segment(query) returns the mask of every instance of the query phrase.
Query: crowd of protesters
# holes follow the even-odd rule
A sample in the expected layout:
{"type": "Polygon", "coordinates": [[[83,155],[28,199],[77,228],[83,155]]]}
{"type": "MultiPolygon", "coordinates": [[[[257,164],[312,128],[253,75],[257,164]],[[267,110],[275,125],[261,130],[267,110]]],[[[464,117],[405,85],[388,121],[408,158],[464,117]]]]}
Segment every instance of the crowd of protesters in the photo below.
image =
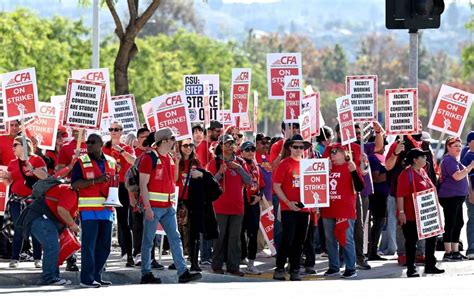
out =
{"type": "Polygon", "coordinates": [[[176,141],[176,135],[169,127],[154,131],[144,127],[125,136],[121,122],[112,120],[108,129],[110,135],[106,143],[100,134],[85,135],[84,131],[59,128],[55,150],[41,151],[34,140],[21,136],[19,121],[8,122],[10,135],[0,136],[0,164],[6,167],[0,171],[0,180],[9,187],[9,196],[1,222],[0,253],[2,258],[10,260],[9,268],[19,268],[19,261],[33,261],[34,267],[43,269],[42,280],[47,285],[66,285],[72,282],[60,277],[58,262],[60,234],[65,228],[80,236],[81,246],[80,270],[75,254],[67,259],[66,271],[80,271],[81,287],[95,288],[112,284],[102,279],[102,273],[111,251],[113,224],[116,220],[118,239],[126,267],[141,267],[141,284],[161,283],[161,279],[152,273],[152,269],[164,269],[155,259],[156,230],[159,223],[166,233],[167,248],[171,251],[173,259],[170,269],[176,269],[179,283],[200,280],[203,266],[210,266],[214,273],[240,276],[262,274],[255,261],[258,256],[265,256],[266,241],[260,228],[260,212],[271,206],[274,212],[273,241],[275,252],[273,279],[299,281],[302,267],[305,274],[316,274],[315,257],[328,258],[329,265],[323,276],[357,277],[357,270],[371,270],[370,261],[379,261],[397,253],[399,265],[407,267],[407,277],[419,277],[416,264],[425,264],[424,273],[439,274],[445,271],[437,267],[435,252],[438,242],[444,246],[443,262],[474,259],[474,132],[469,133],[464,149],[462,139],[450,137],[445,141],[445,155],[437,162],[427,133],[401,136],[390,142],[379,123],[356,126],[357,142],[342,146],[338,125],[334,130],[324,125],[312,144],[301,137],[298,124],[282,124],[282,136],[271,138],[259,132],[254,141],[233,125],[225,129],[219,121],[211,121],[209,127],[193,126],[193,138],[176,141]],[[328,158],[330,162],[329,182],[330,204],[327,208],[305,208],[300,197],[300,161],[307,158],[328,158]],[[413,195],[431,188],[436,188],[444,219],[444,234],[422,240],[418,238],[413,195]],[[461,254],[460,231],[464,225],[463,212],[464,203],[468,209],[466,254],[461,254]],[[106,204],[110,194],[116,186],[120,205],[115,208],[106,204]],[[52,182],[43,196],[35,194],[40,182],[52,182]],[[364,239],[368,240],[367,253],[364,252],[364,239]]]}

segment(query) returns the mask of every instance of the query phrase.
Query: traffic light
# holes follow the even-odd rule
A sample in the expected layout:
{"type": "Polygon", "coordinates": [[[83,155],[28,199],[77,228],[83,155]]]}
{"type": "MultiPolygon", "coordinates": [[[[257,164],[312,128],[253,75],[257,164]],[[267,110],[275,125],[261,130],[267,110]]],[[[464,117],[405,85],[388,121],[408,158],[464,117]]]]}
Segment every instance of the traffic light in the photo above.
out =
{"type": "Polygon", "coordinates": [[[407,29],[411,30],[435,28],[440,28],[440,17],[445,7],[444,0],[386,0],[386,29],[407,29]]]}

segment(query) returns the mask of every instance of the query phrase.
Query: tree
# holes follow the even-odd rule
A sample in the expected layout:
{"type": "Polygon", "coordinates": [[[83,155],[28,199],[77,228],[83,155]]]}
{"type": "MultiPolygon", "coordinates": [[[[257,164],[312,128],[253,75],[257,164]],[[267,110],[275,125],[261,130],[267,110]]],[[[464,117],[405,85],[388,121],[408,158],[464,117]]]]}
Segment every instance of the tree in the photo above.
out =
{"type": "MultiPolygon", "coordinates": [[[[470,43],[464,47],[462,51],[463,71],[463,76],[466,80],[473,72],[474,74],[474,44],[470,43]]],[[[471,19],[465,26],[468,31],[469,29],[471,36],[474,31],[474,19],[471,18],[471,19]]]]}
{"type": "Polygon", "coordinates": [[[331,81],[337,83],[344,83],[345,77],[347,75],[348,67],[348,63],[346,55],[343,48],[337,43],[334,48],[324,53],[322,59],[322,75],[324,80],[331,81]]]}

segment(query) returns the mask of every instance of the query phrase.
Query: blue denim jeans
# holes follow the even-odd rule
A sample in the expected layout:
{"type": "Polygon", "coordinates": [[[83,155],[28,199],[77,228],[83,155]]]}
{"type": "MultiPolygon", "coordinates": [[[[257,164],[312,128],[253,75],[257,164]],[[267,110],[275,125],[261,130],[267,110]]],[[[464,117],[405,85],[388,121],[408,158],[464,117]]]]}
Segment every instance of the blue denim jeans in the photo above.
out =
{"type": "Polygon", "coordinates": [[[397,229],[396,208],[396,200],[394,196],[389,195],[387,199],[387,223],[385,232],[382,233],[382,237],[381,244],[379,250],[380,251],[387,255],[395,254],[397,250],[397,246],[396,233],[397,229]]]}
{"type": "Polygon", "coordinates": [[[278,196],[277,195],[273,195],[272,202],[274,209],[274,236],[274,245],[277,252],[279,248],[281,243],[282,235],[282,226],[281,221],[278,220],[279,200],[278,196]]]}
{"type": "Polygon", "coordinates": [[[469,200],[469,196],[466,201],[468,219],[466,227],[466,231],[467,237],[468,246],[466,254],[474,254],[474,204],[470,203],[469,200]]]}
{"type": "Polygon", "coordinates": [[[144,221],[141,258],[142,258],[142,266],[141,271],[143,275],[151,272],[151,261],[150,257],[156,230],[159,221],[160,222],[167,236],[174,263],[177,269],[178,276],[184,273],[187,269],[186,263],[183,254],[182,244],[177,225],[176,214],[174,207],[168,208],[152,208],[154,215],[154,220],[148,221],[144,216],[144,221]]]}
{"type": "MultiPolygon", "coordinates": [[[[14,235],[12,245],[12,255],[11,260],[19,260],[19,256],[22,250],[23,243],[23,239],[22,230],[14,226],[14,235]]],[[[15,222],[19,218],[21,211],[21,204],[18,202],[10,202],[10,210],[12,221],[15,222]]],[[[41,260],[41,245],[39,241],[34,237],[32,237],[33,249],[33,256],[35,260],[41,260]]]]}
{"type": "Polygon", "coordinates": [[[81,238],[81,273],[80,275],[81,283],[91,284],[95,281],[100,281],[102,280],[101,276],[107,259],[110,253],[111,248],[112,230],[112,222],[107,220],[86,220],[81,222],[81,229],[82,233],[81,238]]]}
{"type": "Polygon", "coordinates": [[[210,261],[212,260],[213,248],[213,240],[206,240],[203,238],[203,234],[201,234],[200,239],[201,239],[200,246],[200,254],[201,262],[206,261],[210,261]]]}
{"type": "Polygon", "coordinates": [[[42,217],[39,217],[32,222],[31,231],[32,235],[37,238],[41,245],[43,249],[42,280],[44,284],[48,284],[52,282],[57,278],[59,278],[59,268],[57,265],[59,252],[60,248],[59,243],[59,235],[58,230],[56,226],[50,219],[46,219],[42,217]]]}
{"type": "MultiPolygon", "coordinates": [[[[323,220],[326,239],[326,248],[328,252],[329,264],[329,269],[336,271],[340,271],[339,249],[339,245],[334,232],[335,227],[336,223],[336,219],[332,218],[324,218],[323,220]]],[[[346,270],[356,270],[356,255],[354,239],[354,227],[355,219],[348,219],[349,226],[346,232],[346,244],[343,248],[345,265],[346,270]]]]}

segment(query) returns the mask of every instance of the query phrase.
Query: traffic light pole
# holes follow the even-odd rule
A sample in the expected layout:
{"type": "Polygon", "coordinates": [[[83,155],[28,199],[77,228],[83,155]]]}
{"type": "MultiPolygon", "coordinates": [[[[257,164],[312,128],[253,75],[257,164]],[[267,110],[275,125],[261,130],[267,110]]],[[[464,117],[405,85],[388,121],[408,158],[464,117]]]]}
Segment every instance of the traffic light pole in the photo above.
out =
{"type": "Polygon", "coordinates": [[[409,81],[408,83],[410,88],[417,88],[418,86],[418,29],[410,29],[409,32],[410,41],[409,58],[409,81]]]}

